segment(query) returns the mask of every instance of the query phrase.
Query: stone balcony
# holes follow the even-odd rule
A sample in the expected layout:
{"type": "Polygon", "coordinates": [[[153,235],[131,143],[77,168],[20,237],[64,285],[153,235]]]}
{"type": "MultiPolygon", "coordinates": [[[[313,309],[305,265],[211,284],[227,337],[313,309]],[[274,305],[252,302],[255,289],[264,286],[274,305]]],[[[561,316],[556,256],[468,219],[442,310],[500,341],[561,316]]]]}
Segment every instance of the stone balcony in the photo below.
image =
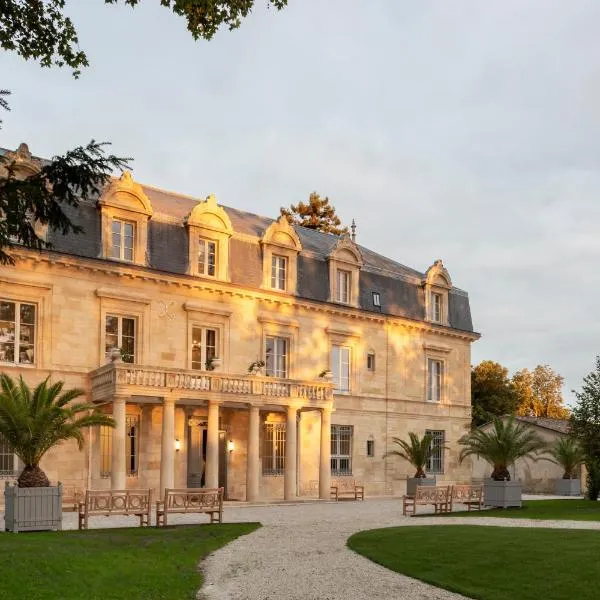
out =
{"type": "Polygon", "coordinates": [[[163,397],[167,395],[174,395],[181,399],[213,400],[247,402],[255,400],[259,403],[272,404],[300,404],[304,406],[324,407],[329,405],[333,399],[333,383],[323,380],[315,381],[286,379],[248,374],[237,375],[213,371],[203,371],[155,367],[118,362],[112,362],[90,372],[92,398],[93,402],[110,401],[117,395],[123,396],[163,397]]]}

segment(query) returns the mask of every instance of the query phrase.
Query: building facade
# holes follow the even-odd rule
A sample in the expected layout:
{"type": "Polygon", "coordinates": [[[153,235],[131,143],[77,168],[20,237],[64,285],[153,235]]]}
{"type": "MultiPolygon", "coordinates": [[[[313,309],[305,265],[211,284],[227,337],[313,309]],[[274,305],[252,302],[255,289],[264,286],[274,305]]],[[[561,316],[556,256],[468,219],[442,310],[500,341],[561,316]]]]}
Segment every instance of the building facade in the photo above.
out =
{"type": "MultiPolygon", "coordinates": [[[[0,267],[0,370],[34,384],[47,376],[84,389],[88,398],[115,418],[116,427],[90,431],[83,453],[70,443],[50,450],[41,465],[51,479],[79,489],[167,488],[223,485],[230,500],[289,499],[309,493],[328,498],[331,478],[350,477],[365,484],[367,495],[402,493],[411,466],[395,458],[382,459],[396,437],[433,432],[436,448],[427,470],[445,481],[469,480],[470,464],[459,465],[457,441],[470,427],[470,344],[479,337],[473,330],[467,293],[455,287],[440,260],[423,274],[357,245],[351,236],[333,236],[219,205],[213,195],[202,201],[139,184],[126,172],[108,186],[96,201],[85,201],[69,214],[85,233],[67,236],[41,231],[54,246],[38,253],[14,246],[15,264],[0,267]]],[[[18,472],[18,462],[5,445],[0,447],[0,473],[7,478],[18,472]]],[[[9,156],[26,173],[36,169],[39,163],[24,146],[9,156]]]]}

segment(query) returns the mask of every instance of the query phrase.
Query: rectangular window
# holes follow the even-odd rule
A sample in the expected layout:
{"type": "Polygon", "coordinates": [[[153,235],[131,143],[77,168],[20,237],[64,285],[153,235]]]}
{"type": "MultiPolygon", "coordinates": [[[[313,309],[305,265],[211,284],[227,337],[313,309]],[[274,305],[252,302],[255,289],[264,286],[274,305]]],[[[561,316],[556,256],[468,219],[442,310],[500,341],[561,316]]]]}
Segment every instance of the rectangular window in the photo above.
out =
{"type": "Polygon", "coordinates": [[[134,237],[135,227],[134,223],[129,222],[118,219],[113,219],[112,224],[112,251],[111,256],[116,259],[133,262],[134,256],[134,237]]]}
{"type": "Polygon", "coordinates": [[[126,416],[126,467],[128,476],[137,476],[138,472],[139,442],[139,416],[135,415],[126,416]]]}
{"type": "Polygon", "coordinates": [[[266,336],[266,355],[265,359],[266,367],[266,375],[274,377],[288,378],[288,341],[286,338],[273,336],[266,336]]]}
{"type": "Polygon", "coordinates": [[[431,402],[440,402],[442,397],[443,377],[443,365],[442,361],[433,359],[428,359],[427,388],[427,400],[431,402]]]}
{"type": "Polygon", "coordinates": [[[136,339],[136,319],[132,317],[127,317],[112,315],[106,315],[105,332],[105,358],[110,361],[110,353],[112,348],[120,348],[122,360],[128,363],[135,363],[136,339]]]}
{"type": "Polygon", "coordinates": [[[275,255],[272,256],[271,275],[271,288],[284,291],[286,290],[287,266],[287,258],[283,256],[275,255]]]}
{"type": "Polygon", "coordinates": [[[218,337],[216,329],[193,326],[192,331],[192,353],[191,368],[199,370],[209,370],[212,359],[217,358],[218,354],[217,349],[218,337]]]}
{"type": "Polygon", "coordinates": [[[373,306],[376,307],[380,308],[381,306],[381,302],[380,293],[378,292],[372,292],[372,296],[373,306]]]}
{"type": "Polygon", "coordinates": [[[367,439],[366,447],[367,457],[374,457],[375,453],[374,440],[370,439],[368,441],[367,439]]]}
{"type": "Polygon", "coordinates": [[[263,463],[263,475],[283,475],[285,467],[285,449],[286,427],[285,423],[264,423],[264,430],[263,463]]]}
{"type": "Polygon", "coordinates": [[[337,270],[337,294],[336,298],[337,302],[346,303],[346,304],[350,303],[350,292],[351,272],[343,270],[337,270]]]}
{"type": "Polygon", "coordinates": [[[0,300],[0,363],[24,364],[33,365],[35,361],[36,309],[36,305],[27,303],[3,301],[0,300]]]}
{"type": "Polygon", "coordinates": [[[199,274],[214,277],[216,276],[216,242],[214,241],[199,238],[198,243],[198,270],[199,274]]]}
{"type": "Polygon", "coordinates": [[[433,474],[442,474],[444,471],[444,455],[445,431],[427,430],[425,433],[432,436],[431,446],[433,451],[426,465],[426,471],[433,474]]]}
{"type": "Polygon", "coordinates": [[[113,428],[106,426],[100,426],[100,476],[103,478],[108,478],[111,474],[112,450],[112,434],[113,428]]]}
{"type": "Polygon", "coordinates": [[[331,425],[331,471],[333,475],[352,475],[352,451],[353,427],[345,425],[331,425]]]}
{"type": "Polygon", "coordinates": [[[14,452],[4,437],[0,436],[0,477],[11,477],[16,475],[16,462],[14,452]]]}
{"type": "Polygon", "coordinates": [[[367,369],[370,371],[375,371],[375,354],[373,353],[368,353],[367,358],[367,369]]]}
{"type": "Polygon", "coordinates": [[[431,302],[432,306],[431,307],[432,311],[431,318],[433,322],[438,323],[442,323],[442,295],[438,293],[431,293],[431,302]]]}
{"type": "Polygon", "coordinates": [[[334,386],[334,390],[340,392],[350,392],[351,349],[349,347],[333,345],[332,348],[332,370],[334,386]]]}

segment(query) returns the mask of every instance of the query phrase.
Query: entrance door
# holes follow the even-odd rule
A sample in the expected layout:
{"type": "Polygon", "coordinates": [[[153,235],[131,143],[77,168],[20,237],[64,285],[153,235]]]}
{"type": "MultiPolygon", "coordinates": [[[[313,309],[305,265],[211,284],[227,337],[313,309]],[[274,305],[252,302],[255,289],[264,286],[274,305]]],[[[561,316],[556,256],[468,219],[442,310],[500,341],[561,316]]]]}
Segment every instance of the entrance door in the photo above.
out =
{"type": "MultiPolygon", "coordinates": [[[[206,454],[207,444],[207,428],[204,422],[199,425],[188,425],[188,462],[187,485],[190,488],[196,488],[205,487],[206,454]]],[[[218,446],[219,460],[218,485],[223,488],[227,497],[227,464],[226,431],[219,431],[219,442],[218,446]]]]}

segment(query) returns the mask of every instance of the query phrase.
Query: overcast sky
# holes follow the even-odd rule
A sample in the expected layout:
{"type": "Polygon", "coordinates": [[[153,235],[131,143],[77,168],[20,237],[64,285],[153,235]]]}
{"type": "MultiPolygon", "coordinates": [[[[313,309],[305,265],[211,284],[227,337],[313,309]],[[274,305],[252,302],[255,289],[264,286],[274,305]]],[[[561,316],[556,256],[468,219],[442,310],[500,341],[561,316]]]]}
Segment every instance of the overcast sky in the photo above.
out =
{"type": "Polygon", "coordinates": [[[493,358],[513,370],[547,363],[566,378],[565,396],[578,387],[600,350],[599,294],[600,211],[600,3],[596,0],[469,0],[290,0],[286,11],[265,10],[266,1],[258,0],[255,12],[237,32],[221,31],[212,42],[193,42],[184,21],[150,0],[137,9],[105,6],[101,0],[67,2],[91,65],[76,82],[67,70],[45,69],[0,52],[0,87],[12,89],[11,112],[5,115],[0,145],[14,147],[25,140],[36,155],[51,156],[92,139],[113,141],[113,152],[134,157],[133,176],[142,182],[200,197],[215,192],[219,203],[275,217],[280,206],[305,200],[313,189],[329,197],[346,223],[356,218],[359,243],[422,271],[442,257],[456,286],[469,291],[475,328],[484,335],[473,347],[473,363],[493,358]]]}

